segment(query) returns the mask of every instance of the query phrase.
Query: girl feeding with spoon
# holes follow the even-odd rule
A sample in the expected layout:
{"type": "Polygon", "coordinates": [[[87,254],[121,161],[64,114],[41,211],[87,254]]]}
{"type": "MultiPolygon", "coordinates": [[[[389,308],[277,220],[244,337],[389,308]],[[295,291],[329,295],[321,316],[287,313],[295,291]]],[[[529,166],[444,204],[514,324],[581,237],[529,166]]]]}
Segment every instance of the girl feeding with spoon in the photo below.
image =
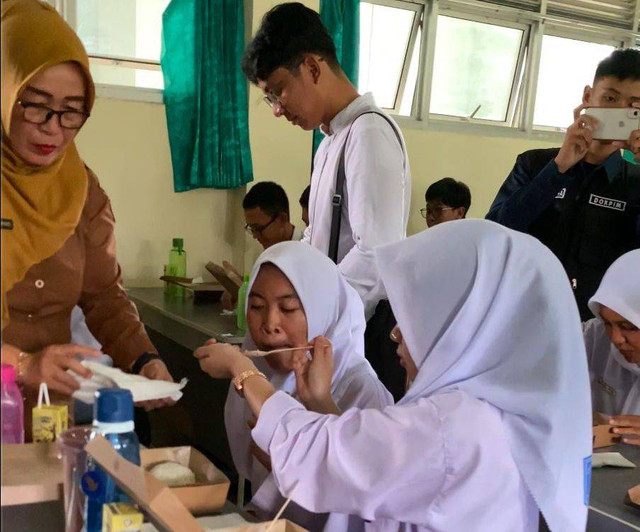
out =
{"type": "MultiPolygon", "coordinates": [[[[270,351],[301,346],[300,351],[284,351],[253,359],[248,369],[240,373],[231,385],[225,409],[225,424],[234,462],[239,473],[251,482],[254,495],[250,507],[262,518],[273,517],[284,501],[270,472],[268,457],[253,444],[250,431],[253,416],[242,396],[241,388],[261,372],[276,390],[282,391],[299,400],[310,410],[321,413],[338,413],[353,407],[381,409],[393,403],[392,397],[380,382],[364,356],[364,332],[366,324],[361,299],[355,290],[343,279],[334,263],[325,255],[303,243],[290,241],[271,246],[260,256],[253,269],[248,292],[247,316],[248,332],[243,347],[244,351],[270,351]],[[324,370],[333,373],[330,377],[333,402],[329,401],[312,384],[317,381],[309,375],[308,346],[319,336],[325,336],[333,345],[333,366],[324,370]]],[[[313,514],[291,503],[284,515],[311,531],[324,530],[363,530],[360,518],[337,514],[313,514]]],[[[208,373],[208,363],[231,346],[211,341],[194,352],[203,370],[208,373]]]]}

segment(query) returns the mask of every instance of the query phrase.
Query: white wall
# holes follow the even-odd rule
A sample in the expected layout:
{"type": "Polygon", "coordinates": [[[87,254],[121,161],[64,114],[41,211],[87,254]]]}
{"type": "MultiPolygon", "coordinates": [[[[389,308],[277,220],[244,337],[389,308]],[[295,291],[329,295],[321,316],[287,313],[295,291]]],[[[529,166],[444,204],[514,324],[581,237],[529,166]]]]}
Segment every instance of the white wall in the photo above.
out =
{"type": "Polygon", "coordinates": [[[110,197],[116,220],[117,256],[122,267],[125,283],[130,286],[143,286],[161,284],[158,279],[167,260],[172,237],[184,237],[188,259],[188,276],[207,275],[203,265],[210,260],[220,261],[228,259],[241,265],[244,251],[241,204],[243,190],[223,191],[206,189],[179,193],[173,193],[172,172],[164,109],[163,105],[98,98],[92,116],[78,137],[78,148],[85,161],[97,174],[103,187],[110,197]]]}

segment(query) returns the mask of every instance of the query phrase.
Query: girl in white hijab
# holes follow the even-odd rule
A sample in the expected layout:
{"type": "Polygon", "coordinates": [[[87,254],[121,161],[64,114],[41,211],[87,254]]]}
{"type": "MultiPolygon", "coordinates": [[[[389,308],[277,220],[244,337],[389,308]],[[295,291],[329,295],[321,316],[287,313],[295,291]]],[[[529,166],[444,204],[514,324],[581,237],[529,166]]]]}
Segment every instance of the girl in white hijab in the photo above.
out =
{"type": "Polygon", "coordinates": [[[612,264],[605,274],[597,291],[589,302],[589,307],[596,317],[584,324],[583,330],[587,353],[591,379],[592,399],[594,412],[612,415],[610,423],[618,428],[613,431],[626,437],[622,440],[628,443],[640,445],[640,250],[634,250],[623,255],[612,264]]]}
{"type": "MultiPolygon", "coordinates": [[[[270,454],[274,478],[281,491],[307,510],[354,513],[368,520],[366,530],[397,531],[462,532],[474,531],[537,532],[540,511],[552,532],[583,531],[586,525],[591,451],[591,416],[588,374],[577,306],[562,266],[546,247],[532,237],[483,220],[462,220],[442,224],[420,234],[376,250],[378,267],[399,325],[393,334],[399,343],[398,352],[413,382],[402,401],[383,410],[351,409],[338,416],[312,413],[259,377],[247,380],[243,395],[259,419],[252,433],[255,442],[270,454]]],[[[252,366],[250,361],[231,348],[200,361],[209,373],[216,376],[234,376],[252,366]]],[[[309,373],[330,362],[330,343],[317,338],[309,373]]]]}
{"type": "MultiPolygon", "coordinates": [[[[310,339],[323,335],[330,339],[334,347],[334,363],[331,381],[331,396],[342,411],[352,407],[367,408],[382,408],[393,403],[391,396],[380,382],[364,356],[364,332],[366,324],[361,299],[357,293],[344,279],[333,262],[320,252],[304,243],[290,241],[273,245],[261,254],[253,269],[248,289],[247,320],[249,330],[243,346],[244,350],[284,348],[308,345],[310,339]]],[[[225,424],[232,455],[238,472],[251,482],[254,495],[249,508],[265,519],[273,517],[284,501],[268,470],[252,453],[250,429],[248,425],[254,417],[246,403],[231,384],[225,409],[225,424]]],[[[291,353],[271,355],[262,359],[255,359],[255,366],[267,376],[274,388],[300,400],[296,387],[296,376],[293,370],[297,359],[291,353]]],[[[360,519],[339,515],[315,515],[293,504],[285,515],[310,530],[361,530],[363,526],[360,519]]],[[[215,346],[200,348],[211,353],[215,352],[215,346]]],[[[316,410],[322,410],[321,405],[305,405],[316,410]]],[[[303,352],[299,352],[303,360],[307,360],[303,352]]]]}

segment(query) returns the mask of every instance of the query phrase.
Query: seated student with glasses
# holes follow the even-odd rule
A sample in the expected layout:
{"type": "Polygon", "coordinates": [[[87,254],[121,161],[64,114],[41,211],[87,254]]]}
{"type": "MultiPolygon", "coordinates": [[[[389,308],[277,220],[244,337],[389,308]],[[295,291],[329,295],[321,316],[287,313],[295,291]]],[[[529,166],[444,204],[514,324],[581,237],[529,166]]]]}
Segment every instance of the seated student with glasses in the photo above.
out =
{"type": "Polygon", "coordinates": [[[289,202],[285,191],[281,186],[273,182],[258,182],[250,189],[243,199],[243,207],[246,224],[245,228],[261,245],[265,249],[277,243],[291,240],[298,241],[302,240],[303,232],[290,222],[289,202]]]}
{"type": "MultiPolygon", "coordinates": [[[[172,377],[144,329],[135,308],[122,288],[121,271],[115,256],[114,219],[109,200],[92,171],[85,165],[74,144],[75,137],[90,115],[95,93],[86,51],[73,31],[53,8],[35,0],[2,1],[2,306],[2,362],[15,366],[28,403],[35,400],[40,383],[46,382],[50,391],[69,396],[79,388],[78,381],[66,372],[70,370],[85,378],[92,373],[78,362],[77,357],[97,358],[100,352],[92,347],[72,343],[70,322],[73,309],[78,305],[84,313],[88,328],[120,369],[155,379],[172,381],[172,377]]],[[[165,405],[170,401],[154,401],[143,404],[147,409],[165,405]]],[[[28,428],[31,408],[25,407],[28,428]]]]}
{"type": "MultiPolygon", "coordinates": [[[[246,222],[245,229],[265,249],[275,244],[286,241],[300,241],[303,236],[303,230],[296,228],[290,221],[289,201],[285,191],[281,186],[273,182],[258,182],[248,191],[243,200],[244,217],[246,222]]],[[[222,297],[223,308],[227,310],[233,310],[237,303],[236,298],[226,290],[222,297]]]]}
{"type": "Polygon", "coordinates": [[[471,203],[471,194],[468,186],[462,182],[454,180],[453,178],[448,177],[440,180],[434,183],[428,187],[425,195],[426,207],[420,210],[422,216],[427,222],[429,228],[444,222],[465,218],[471,203]]]}

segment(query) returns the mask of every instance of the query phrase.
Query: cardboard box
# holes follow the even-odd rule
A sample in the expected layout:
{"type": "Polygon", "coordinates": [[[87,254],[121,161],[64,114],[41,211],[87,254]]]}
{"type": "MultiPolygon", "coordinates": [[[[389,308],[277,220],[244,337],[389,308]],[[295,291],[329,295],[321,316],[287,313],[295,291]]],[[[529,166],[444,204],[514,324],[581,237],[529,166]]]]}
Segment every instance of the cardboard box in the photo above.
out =
{"type": "Polygon", "coordinates": [[[625,503],[636,508],[640,509],[640,484],[639,484],[629,489],[626,496],[625,503]]]}
{"type": "Polygon", "coordinates": [[[1,449],[2,489],[1,506],[5,506],[29,504],[63,500],[63,482],[64,474],[61,460],[57,457],[57,451],[55,443],[31,443],[27,444],[4,444],[1,449]]]}
{"type": "Polygon", "coordinates": [[[140,506],[160,531],[203,532],[203,529],[174,493],[166,486],[142,468],[121,457],[103,436],[97,436],[87,444],[85,450],[113,479],[116,484],[140,506]]]}
{"type": "Polygon", "coordinates": [[[102,532],[139,532],[143,524],[143,515],[134,504],[127,503],[112,503],[103,505],[102,532]]]}
{"type": "Polygon", "coordinates": [[[201,453],[190,446],[180,447],[147,449],[141,450],[141,466],[148,471],[159,463],[169,461],[178,463],[191,469],[196,477],[196,484],[169,488],[193,515],[205,515],[214,513],[224,506],[230,486],[230,480],[201,453]]]}
{"type": "Polygon", "coordinates": [[[618,435],[611,433],[612,426],[608,422],[609,416],[598,413],[593,413],[593,448],[595,449],[603,447],[611,446],[620,441],[621,437],[618,435]]]}
{"type": "MultiPolygon", "coordinates": [[[[154,526],[161,532],[205,532],[204,528],[186,508],[171,489],[153,477],[149,472],[121,457],[103,436],[97,436],[86,445],[86,451],[114,480],[117,485],[127,494],[135,500],[138,505],[149,517],[154,526]]],[[[265,532],[271,523],[245,524],[224,528],[224,532],[265,532]]],[[[269,532],[309,532],[303,528],[286,520],[278,520],[269,532]]]]}
{"type": "MultiPolygon", "coordinates": [[[[245,522],[232,526],[220,526],[220,522],[228,516],[211,516],[198,518],[198,521],[203,527],[205,531],[226,532],[265,532],[272,522],[254,523],[245,522]]],[[[285,519],[282,519],[275,522],[269,532],[308,532],[307,530],[285,519]]],[[[157,529],[151,525],[144,524],[141,532],[157,532],[157,529]]]]}
{"type": "MultiPolygon", "coordinates": [[[[271,523],[272,522],[266,522],[262,523],[240,525],[233,527],[218,529],[218,532],[265,532],[271,523]]],[[[280,519],[274,523],[274,524],[269,530],[269,532],[307,532],[307,530],[285,519],[280,519]]]]}

